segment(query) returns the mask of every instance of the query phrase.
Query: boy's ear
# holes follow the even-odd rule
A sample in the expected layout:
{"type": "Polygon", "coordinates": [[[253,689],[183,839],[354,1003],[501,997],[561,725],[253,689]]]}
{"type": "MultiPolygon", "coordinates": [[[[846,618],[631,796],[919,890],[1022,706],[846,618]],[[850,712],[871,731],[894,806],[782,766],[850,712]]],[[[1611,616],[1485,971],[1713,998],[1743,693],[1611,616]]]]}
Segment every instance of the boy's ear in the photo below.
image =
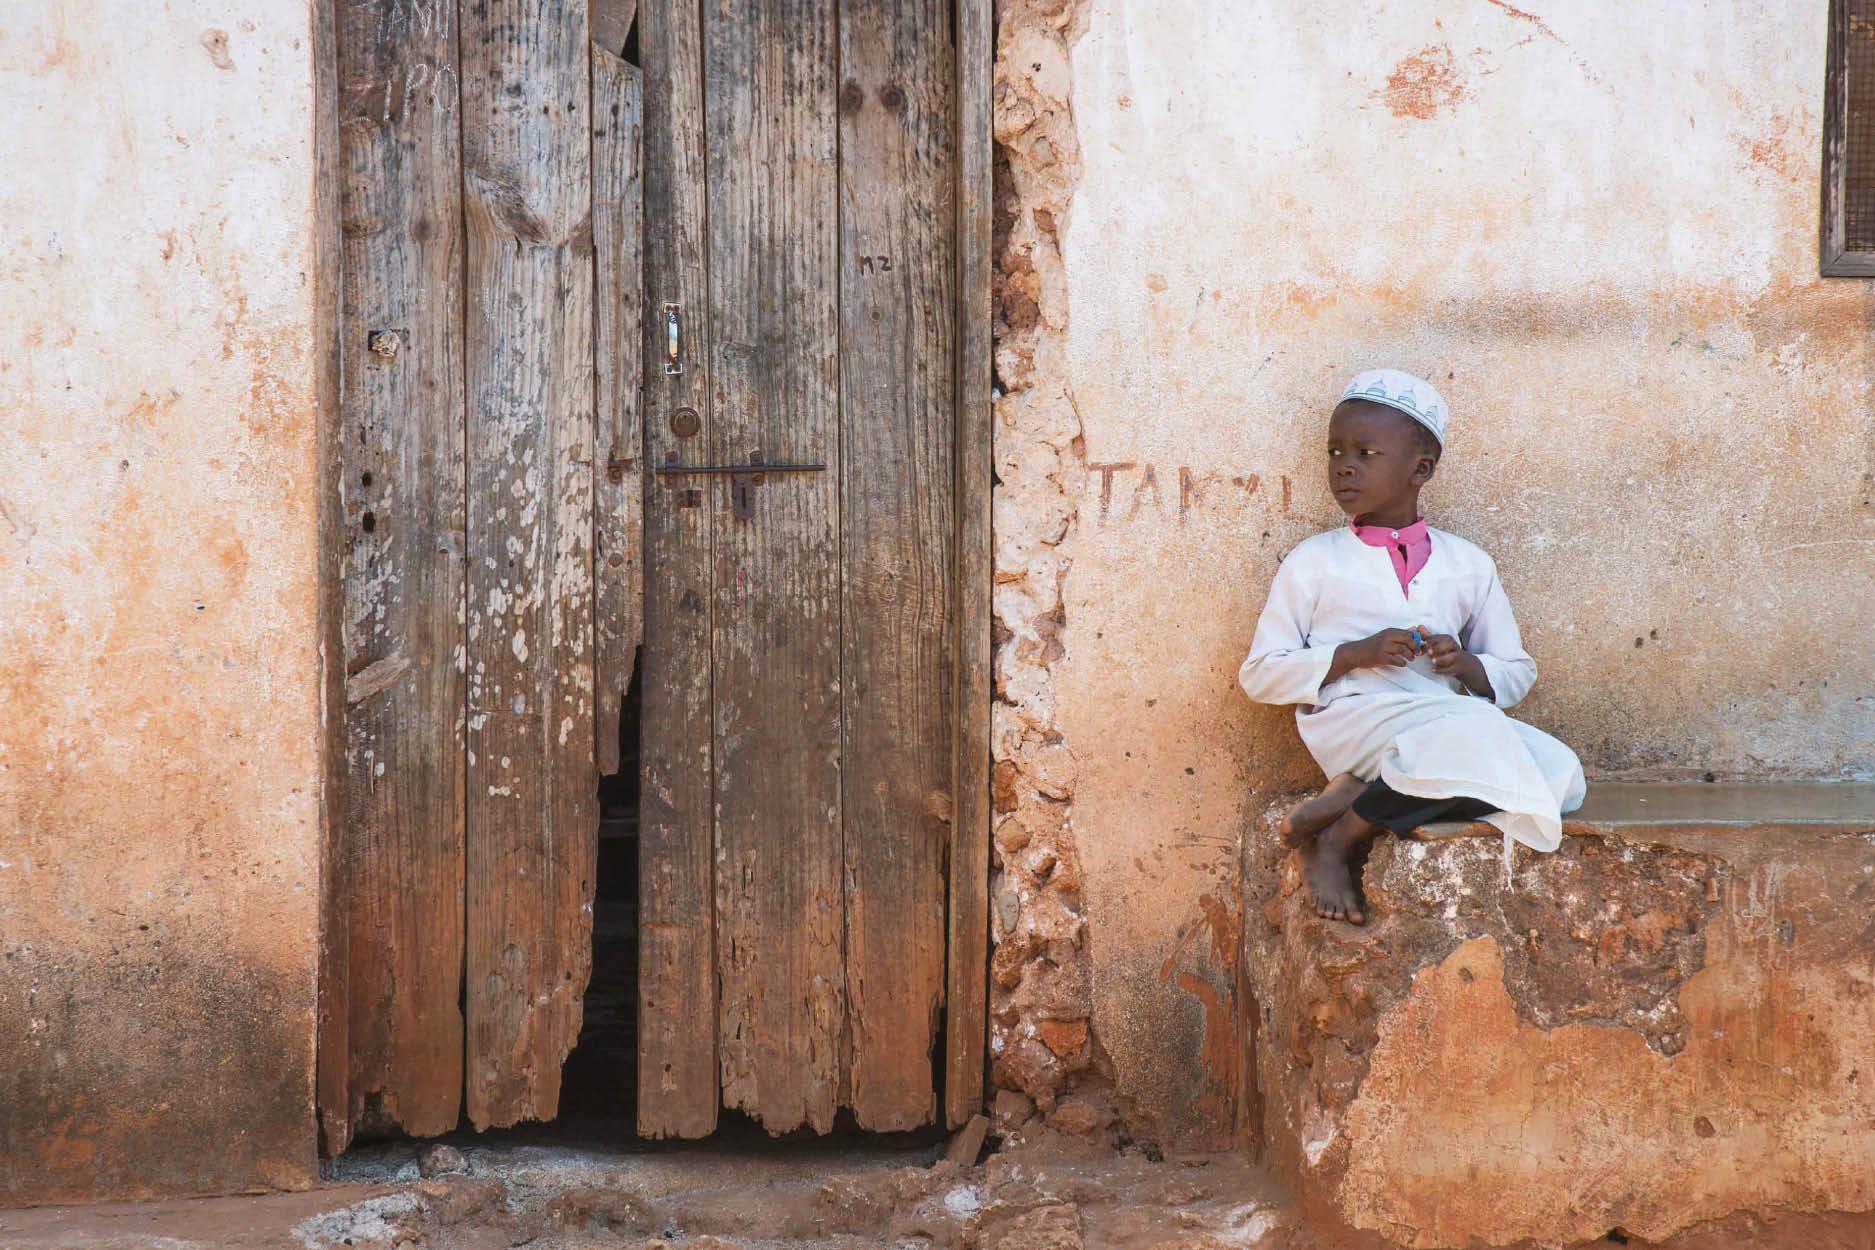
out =
{"type": "Polygon", "coordinates": [[[1431,479],[1436,471],[1437,462],[1432,456],[1420,456],[1411,480],[1414,484],[1422,486],[1431,479]]]}

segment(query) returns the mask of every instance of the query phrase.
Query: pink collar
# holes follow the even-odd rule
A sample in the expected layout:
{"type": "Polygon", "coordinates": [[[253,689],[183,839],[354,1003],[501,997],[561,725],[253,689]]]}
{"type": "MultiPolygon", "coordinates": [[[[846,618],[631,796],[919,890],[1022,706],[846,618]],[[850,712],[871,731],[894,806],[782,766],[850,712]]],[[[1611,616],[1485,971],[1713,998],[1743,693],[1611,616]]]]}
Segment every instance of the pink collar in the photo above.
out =
{"type": "Polygon", "coordinates": [[[1365,544],[1386,550],[1393,565],[1403,593],[1410,593],[1410,582],[1427,564],[1432,546],[1426,521],[1422,516],[1409,526],[1397,530],[1382,526],[1351,523],[1351,528],[1356,537],[1365,544]]]}
{"type": "Polygon", "coordinates": [[[1427,522],[1423,516],[1408,526],[1397,530],[1378,525],[1361,523],[1358,518],[1351,522],[1351,527],[1357,537],[1369,545],[1383,547],[1402,542],[1409,545],[1430,543],[1427,522]]]}

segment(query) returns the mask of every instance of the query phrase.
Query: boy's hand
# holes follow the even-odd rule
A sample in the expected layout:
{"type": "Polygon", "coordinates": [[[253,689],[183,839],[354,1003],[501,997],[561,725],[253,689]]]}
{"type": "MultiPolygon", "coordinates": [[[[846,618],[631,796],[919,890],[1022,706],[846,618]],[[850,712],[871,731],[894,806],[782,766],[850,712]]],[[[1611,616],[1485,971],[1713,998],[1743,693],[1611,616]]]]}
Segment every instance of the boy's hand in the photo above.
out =
{"type": "Polygon", "coordinates": [[[1410,631],[1399,629],[1386,629],[1366,639],[1340,644],[1336,647],[1329,670],[1323,680],[1324,686],[1356,669],[1374,667],[1405,667],[1421,652],[1410,631]]]}
{"type": "Polygon", "coordinates": [[[1494,698],[1493,691],[1482,664],[1476,656],[1465,651],[1457,639],[1451,635],[1433,634],[1422,626],[1419,631],[1425,640],[1425,652],[1431,657],[1433,670],[1436,675],[1455,678],[1475,694],[1494,698]]]}
{"type": "Polygon", "coordinates": [[[1443,676],[1456,676],[1464,661],[1476,662],[1475,658],[1464,651],[1458,640],[1451,635],[1433,634],[1421,627],[1421,633],[1425,641],[1425,652],[1431,656],[1433,671],[1443,676]]]}
{"type": "Polygon", "coordinates": [[[1411,631],[1400,629],[1386,629],[1356,644],[1361,662],[1352,667],[1379,667],[1384,666],[1405,667],[1421,653],[1411,631]]]}

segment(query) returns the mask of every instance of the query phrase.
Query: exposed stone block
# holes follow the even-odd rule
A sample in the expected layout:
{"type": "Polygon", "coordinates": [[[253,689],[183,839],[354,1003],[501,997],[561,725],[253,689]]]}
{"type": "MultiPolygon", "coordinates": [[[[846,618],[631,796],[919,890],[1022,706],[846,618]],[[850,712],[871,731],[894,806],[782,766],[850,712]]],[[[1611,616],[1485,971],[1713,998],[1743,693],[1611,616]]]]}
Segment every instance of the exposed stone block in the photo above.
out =
{"type": "Polygon", "coordinates": [[[1048,1119],[1049,1126],[1059,1132],[1097,1139],[1104,1138],[1119,1118],[1110,1098],[1100,1093],[1089,1091],[1070,1094],[1061,1099],[1048,1119]]]}
{"type": "Polygon", "coordinates": [[[1088,1029],[1086,1020],[1071,1020],[1067,1021],[1043,1020],[1038,1025],[1038,1034],[1045,1045],[1059,1057],[1067,1058],[1078,1053],[1087,1044],[1088,1029]]]}
{"type": "Polygon", "coordinates": [[[1035,1105],[1023,1094],[1010,1088],[997,1091],[992,1104],[992,1117],[995,1129],[999,1134],[1008,1135],[1020,1129],[1035,1116],[1035,1105]]]}
{"type": "Polygon", "coordinates": [[[1004,1034],[992,1038],[992,1074],[997,1085],[1018,1089],[1025,1094],[1044,1112],[1051,1110],[1070,1070],[1067,1065],[1033,1037],[1018,1037],[1011,1040],[1004,1034]]]}
{"type": "Polygon", "coordinates": [[[1270,882],[1244,940],[1259,1015],[1257,1065],[1268,1157],[1295,1186],[1310,1218],[1354,1226],[1411,1247],[1578,1243],[1617,1228],[1651,1241],[1737,1211],[1875,1209],[1875,786],[1791,787],[1781,808],[1764,810],[1765,790],[1752,787],[1728,809],[1722,787],[1689,787],[1702,812],[1675,788],[1602,787],[1553,856],[1520,851],[1508,882],[1496,832],[1480,825],[1450,837],[1377,844],[1364,871],[1371,921],[1364,929],[1315,918],[1296,867],[1268,826],[1254,834],[1248,879],[1270,882]]]}

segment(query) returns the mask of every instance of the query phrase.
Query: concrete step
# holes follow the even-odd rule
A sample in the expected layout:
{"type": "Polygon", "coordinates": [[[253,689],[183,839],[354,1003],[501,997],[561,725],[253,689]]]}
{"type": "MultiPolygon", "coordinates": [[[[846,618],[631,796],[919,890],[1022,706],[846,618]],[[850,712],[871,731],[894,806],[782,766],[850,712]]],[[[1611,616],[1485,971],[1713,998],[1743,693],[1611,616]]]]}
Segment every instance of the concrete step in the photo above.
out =
{"type": "Polygon", "coordinates": [[[1597,784],[1554,856],[1519,849],[1508,881],[1496,830],[1477,824],[1427,831],[1445,836],[1377,843],[1364,872],[1371,922],[1362,928],[1315,918],[1295,860],[1267,826],[1252,838],[1248,882],[1265,884],[1245,930],[1245,966],[1254,995],[1260,1143],[1315,1219],[1351,1226],[1411,1247],[1580,1243],[1618,1229],[1649,1241],[1736,1212],[1875,1210],[1875,786],[1843,783],[1739,785],[1597,784]]]}

